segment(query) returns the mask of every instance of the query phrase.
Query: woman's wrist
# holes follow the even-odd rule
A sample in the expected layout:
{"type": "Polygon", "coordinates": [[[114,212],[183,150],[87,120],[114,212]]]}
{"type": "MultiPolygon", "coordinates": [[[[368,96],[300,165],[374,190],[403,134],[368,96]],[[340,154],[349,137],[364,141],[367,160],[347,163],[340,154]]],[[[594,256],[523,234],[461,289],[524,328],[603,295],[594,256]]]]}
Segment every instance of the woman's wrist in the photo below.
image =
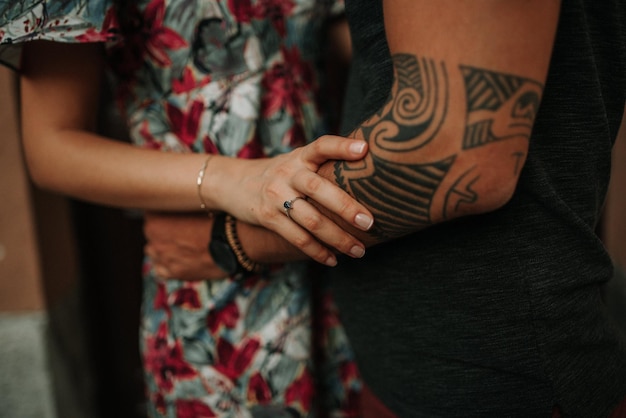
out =
{"type": "Polygon", "coordinates": [[[253,162],[254,160],[243,159],[214,154],[210,159],[205,170],[202,191],[203,202],[210,211],[232,213],[233,205],[236,204],[240,206],[246,203],[242,200],[241,178],[253,162]]]}
{"type": "Polygon", "coordinates": [[[207,212],[210,218],[214,214],[209,208],[204,197],[203,192],[204,178],[205,180],[207,168],[209,163],[214,156],[213,154],[208,154],[203,163],[198,173],[196,180],[197,189],[197,193],[200,204],[200,209],[207,212]]]}

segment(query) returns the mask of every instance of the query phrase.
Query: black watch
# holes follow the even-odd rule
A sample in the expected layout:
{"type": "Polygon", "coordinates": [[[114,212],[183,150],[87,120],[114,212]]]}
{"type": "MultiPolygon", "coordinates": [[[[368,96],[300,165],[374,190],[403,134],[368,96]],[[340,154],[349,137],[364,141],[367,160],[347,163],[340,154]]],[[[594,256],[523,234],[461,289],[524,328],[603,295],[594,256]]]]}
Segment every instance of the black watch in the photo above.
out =
{"type": "Polygon", "coordinates": [[[240,264],[234,251],[230,245],[227,238],[225,229],[226,213],[220,213],[214,216],[214,221],[211,234],[211,239],[208,245],[208,250],[216,265],[231,277],[233,276],[242,277],[245,275],[246,271],[242,265],[240,264]]]}

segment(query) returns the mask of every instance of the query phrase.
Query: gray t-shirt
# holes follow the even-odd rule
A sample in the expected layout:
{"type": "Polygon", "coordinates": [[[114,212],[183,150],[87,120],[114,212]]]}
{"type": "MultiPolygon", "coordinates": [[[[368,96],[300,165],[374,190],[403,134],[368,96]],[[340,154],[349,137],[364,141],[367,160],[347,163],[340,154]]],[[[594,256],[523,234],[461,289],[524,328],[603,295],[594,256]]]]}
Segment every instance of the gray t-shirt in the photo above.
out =
{"type": "MultiPolygon", "coordinates": [[[[401,417],[549,417],[555,404],[566,417],[604,417],[626,394],[626,353],[600,295],[600,287],[613,276],[611,261],[594,232],[609,181],[611,152],[626,101],[626,3],[622,0],[563,0],[562,9],[549,75],[530,144],[529,155],[516,192],[508,204],[494,212],[441,224],[404,238],[371,248],[363,260],[344,259],[332,273],[335,295],[365,381],[389,408],[401,417]]],[[[386,100],[392,80],[389,52],[385,40],[380,1],[347,0],[347,9],[355,51],[343,128],[347,132],[378,109],[386,100]]]]}

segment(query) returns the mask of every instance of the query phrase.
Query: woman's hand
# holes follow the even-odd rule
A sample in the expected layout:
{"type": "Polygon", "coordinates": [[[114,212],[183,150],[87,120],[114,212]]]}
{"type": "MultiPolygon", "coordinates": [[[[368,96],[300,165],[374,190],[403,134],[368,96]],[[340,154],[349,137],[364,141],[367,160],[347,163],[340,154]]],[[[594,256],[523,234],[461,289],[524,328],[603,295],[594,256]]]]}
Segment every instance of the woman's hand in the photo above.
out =
{"type": "Polygon", "coordinates": [[[181,214],[146,212],[144,218],[144,234],[146,239],[145,252],[152,260],[156,274],[163,279],[174,279],[194,281],[223,279],[227,276],[220,268],[216,266],[207,249],[213,221],[204,214],[181,214]]]}
{"type": "Polygon", "coordinates": [[[209,165],[205,189],[213,189],[204,195],[209,199],[219,195],[219,200],[212,200],[210,206],[219,208],[248,223],[262,226],[277,233],[302,252],[318,262],[332,266],[336,264],[336,258],[331,248],[356,258],[362,257],[366,247],[345,229],[353,228],[368,230],[374,221],[371,212],[334,183],[318,175],[317,171],[322,164],[330,160],[346,160],[353,161],[362,159],[367,154],[367,145],[364,141],[332,136],[324,136],[308,145],[272,158],[255,160],[217,159],[209,165]],[[320,211],[316,205],[322,206],[347,224],[339,225],[320,211]],[[284,203],[291,202],[291,209],[286,210],[284,203]]]}

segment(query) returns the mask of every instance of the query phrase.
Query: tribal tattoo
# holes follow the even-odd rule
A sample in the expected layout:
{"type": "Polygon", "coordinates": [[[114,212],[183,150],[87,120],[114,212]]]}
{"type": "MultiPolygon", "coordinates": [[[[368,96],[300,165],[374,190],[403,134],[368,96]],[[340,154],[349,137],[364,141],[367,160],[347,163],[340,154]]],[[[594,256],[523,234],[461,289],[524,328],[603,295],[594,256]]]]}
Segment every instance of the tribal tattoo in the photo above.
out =
{"type": "Polygon", "coordinates": [[[373,156],[363,160],[364,166],[353,166],[339,162],[335,166],[335,174],[339,184],[345,189],[350,191],[360,201],[368,205],[375,214],[376,220],[375,227],[372,233],[380,238],[400,236],[409,230],[430,225],[430,207],[433,195],[455,159],[453,155],[447,159],[429,164],[397,164],[373,156]]]}
{"type": "MultiPolygon", "coordinates": [[[[468,205],[477,204],[481,198],[475,187],[488,167],[454,168],[463,154],[513,138],[528,140],[539,106],[543,85],[527,78],[461,65],[457,73],[462,80],[462,93],[453,94],[445,63],[406,54],[397,54],[392,57],[395,78],[391,94],[379,112],[362,124],[351,136],[362,137],[368,142],[370,153],[361,162],[337,162],[334,167],[335,180],[345,190],[371,209],[376,219],[375,227],[370,232],[375,238],[394,238],[432,225],[434,219],[451,219],[464,212],[468,205]],[[458,131],[457,142],[449,147],[451,128],[443,132],[452,112],[451,100],[465,104],[465,122],[458,131]],[[436,198],[438,209],[433,213],[436,198]]],[[[518,176],[525,157],[524,151],[511,152],[511,176],[518,176]]]]}
{"type": "Polygon", "coordinates": [[[461,67],[467,93],[467,121],[463,145],[464,149],[482,146],[491,142],[522,136],[529,139],[534,121],[539,107],[542,90],[541,84],[524,78],[468,67],[461,67]]]}
{"type": "Polygon", "coordinates": [[[419,61],[410,55],[398,55],[393,60],[396,73],[397,89],[381,112],[378,117],[367,122],[362,127],[364,135],[372,140],[375,145],[382,151],[387,151],[392,153],[412,151],[425,145],[435,138],[445,119],[448,99],[447,82],[447,75],[443,66],[431,60],[423,59],[419,61]]]}

